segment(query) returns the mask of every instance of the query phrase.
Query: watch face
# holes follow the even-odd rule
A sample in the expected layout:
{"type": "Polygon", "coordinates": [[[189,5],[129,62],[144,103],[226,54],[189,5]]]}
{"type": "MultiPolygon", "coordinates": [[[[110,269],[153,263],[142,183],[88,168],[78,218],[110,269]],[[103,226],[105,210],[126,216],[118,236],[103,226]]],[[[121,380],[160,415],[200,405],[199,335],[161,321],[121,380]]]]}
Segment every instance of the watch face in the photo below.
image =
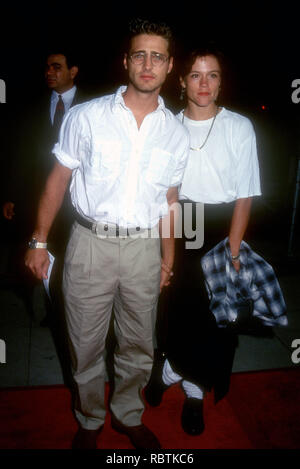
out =
{"type": "Polygon", "coordinates": [[[29,242],[29,248],[31,249],[35,249],[36,247],[36,243],[37,243],[36,239],[31,239],[29,242]]]}

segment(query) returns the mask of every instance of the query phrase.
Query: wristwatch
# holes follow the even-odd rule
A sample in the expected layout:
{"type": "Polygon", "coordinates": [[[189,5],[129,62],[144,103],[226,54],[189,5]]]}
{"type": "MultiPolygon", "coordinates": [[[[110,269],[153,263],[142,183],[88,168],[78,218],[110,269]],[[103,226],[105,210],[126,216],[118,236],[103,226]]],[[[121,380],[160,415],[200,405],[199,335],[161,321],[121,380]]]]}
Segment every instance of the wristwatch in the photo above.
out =
{"type": "Polygon", "coordinates": [[[46,249],[47,247],[47,243],[39,242],[34,238],[33,238],[29,241],[28,245],[30,249],[46,249]]]}

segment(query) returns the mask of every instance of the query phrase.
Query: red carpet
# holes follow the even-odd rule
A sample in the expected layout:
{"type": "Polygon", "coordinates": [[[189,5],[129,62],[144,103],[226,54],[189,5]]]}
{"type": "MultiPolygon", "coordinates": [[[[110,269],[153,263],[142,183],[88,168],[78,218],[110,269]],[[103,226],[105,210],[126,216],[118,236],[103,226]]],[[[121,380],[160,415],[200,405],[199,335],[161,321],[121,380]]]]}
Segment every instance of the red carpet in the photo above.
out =
{"type": "MultiPolygon", "coordinates": [[[[226,398],[214,405],[212,394],[207,395],[205,403],[205,414],[206,430],[201,436],[193,437],[186,435],[182,430],[180,424],[180,415],[183,398],[183,393],[179,385],[173,386],[166,391],[161,406],[157,408],[147,408],[144,417],[144,422],[156,433],[164,449],[267,449],[276,448],[295,449],[300,447],[300,368],[283,370],[233,374],[230,392],[226,398]]],[[[63,386],[19,388],[0,390],[0,449],[58,449],[69,448],[77,427],[71,409],[71,400],[69,391],[63,386]]],[[[128,439],[111,429],[108,413],[103,432],[99,438],[99,448],[108,449],[132,449],[128,439]]]]}

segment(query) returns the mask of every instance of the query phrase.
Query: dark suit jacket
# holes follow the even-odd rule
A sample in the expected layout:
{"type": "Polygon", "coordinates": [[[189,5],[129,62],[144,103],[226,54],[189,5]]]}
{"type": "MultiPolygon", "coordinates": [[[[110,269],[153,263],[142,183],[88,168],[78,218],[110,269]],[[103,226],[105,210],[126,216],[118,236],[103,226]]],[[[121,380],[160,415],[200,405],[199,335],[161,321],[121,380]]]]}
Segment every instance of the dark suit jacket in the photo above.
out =
{"type": "MultiPolygon", "coordinates": [[[[52,95],[48,94],[20,115],[17,123],[11,123],[11,127],[14,127],[14,141],[10,144],[9,158],[11,159],[10,174],[7,178],[3,199],[14,202],[16,215],[14,220],[16,235],[24,241],[30,237],[34,228],[39,200],[49,174],[54,166],[56,160],[51,151],[58,138],[53,129],[50,117],[50,99],[52,95]]],[[[64,249],[71,221],[70,199],[67,195],[49,236],[50,250],[57,254],[64,249]]],[[[73,106],[87,100],[77,89],[72,105],[73,106]]]]}

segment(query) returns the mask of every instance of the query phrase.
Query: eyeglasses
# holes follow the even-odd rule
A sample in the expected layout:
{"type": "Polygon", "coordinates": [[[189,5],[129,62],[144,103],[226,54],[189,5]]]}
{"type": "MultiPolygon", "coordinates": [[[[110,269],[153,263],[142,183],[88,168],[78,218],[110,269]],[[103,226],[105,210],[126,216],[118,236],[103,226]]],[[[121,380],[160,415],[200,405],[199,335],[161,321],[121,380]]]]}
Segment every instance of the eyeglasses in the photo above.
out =
{"type": "MultiPolygon", "coordinates": [[[[150,56],[151,58],[151,62],[153,66],[160,66],[168,60],[170,58],[162,54],[154,52],[151,52],[150,56]]],[[[130,55],[129,55],[131,62],[135,65],[140,65],[144,63],[145,63],[147,55],[149,55],[145,52],[136,52],[130,55]]]]}

